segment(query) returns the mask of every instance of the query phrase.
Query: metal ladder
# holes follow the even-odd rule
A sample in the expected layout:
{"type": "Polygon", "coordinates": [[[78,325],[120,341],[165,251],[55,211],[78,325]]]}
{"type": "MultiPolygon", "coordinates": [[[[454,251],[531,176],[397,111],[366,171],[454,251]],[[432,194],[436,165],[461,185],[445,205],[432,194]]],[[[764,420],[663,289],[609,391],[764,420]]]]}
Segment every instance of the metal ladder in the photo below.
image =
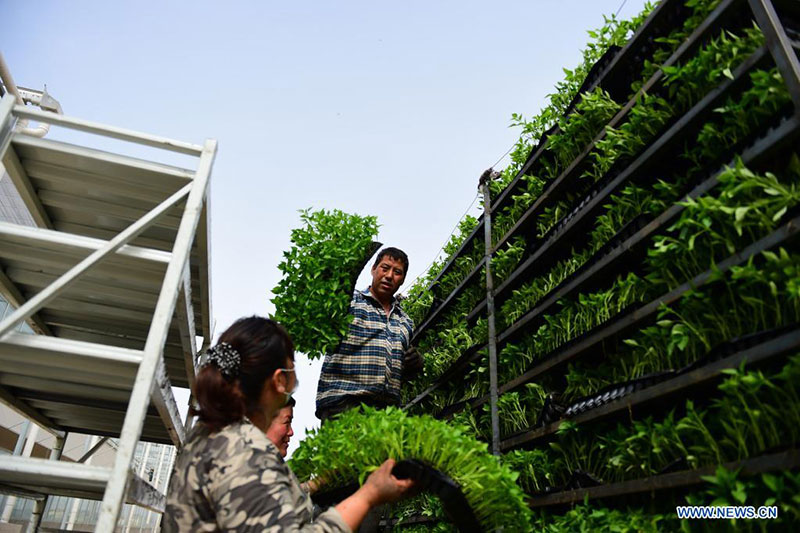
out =
{"type": "Polygon", "coordinates": [[[132,464],[138,440],[183,445],[185,433],[170,386],[190,387],[194,380],[198,336],[210,342],[209,223],[208,186],[217,146],[213,139],[201,146],[107,126],[15,104],[15,97],[7,93],[0,101],[0,157],[37,227],[0,222],[0,293],[18,309],[0,324],[0,400],[54,434],[62,444],[68,431],[119,438],[119,445],[112,468],[60,461],[60,450],[55,448],[50,460],[7,456],[0,457],[0,491],[38,499],[34,517],[40,523],[46,494],[103,500],[95,532],[114,531],[124,501],[163,512],[166,497],[133,473],[132,464]],[[192,170],[53,140],[37,138],[15,131],[16,121],[26,119],[197,157],[197,167],[192,170]],[[39,334],[25,335],[12,331],[23,320],[39,334]]]}

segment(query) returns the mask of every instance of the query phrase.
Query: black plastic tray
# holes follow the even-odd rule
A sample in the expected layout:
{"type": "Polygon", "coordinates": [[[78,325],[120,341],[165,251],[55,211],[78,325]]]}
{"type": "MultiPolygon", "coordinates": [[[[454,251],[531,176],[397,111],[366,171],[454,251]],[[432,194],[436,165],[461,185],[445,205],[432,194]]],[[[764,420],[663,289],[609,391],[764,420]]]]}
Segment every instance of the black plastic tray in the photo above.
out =
{"type": "Polygon", "coordinates": [[[391,473],[399,479],[413,479],[421,490],[430,491],[439,497],[445,513],[450,521],[462,532],[478,532],[483,531],[471,507],[462,492],[460,486],[448,476],[421,461],[413,459],[398,461],[391,473]]]}
{"type": "MultiPolygon", "coordinates": [[[[393,475],[399,479],[411,479],[415,481],[419,489],[423,491],[429,491],[436,495],[440,500],[446,515],[453,525],[463,532],[479,532],[483,531],[468,502],[464,496],[459,485],[448,476],[423,462],[415,459],[406,459],[396,463],[392,471],[393,475]]],[[[323,508],[337,504],[351,495],[359,488],[358,483],[353,483],[317,493],[311,496],[313,502],[323,508]]]]}

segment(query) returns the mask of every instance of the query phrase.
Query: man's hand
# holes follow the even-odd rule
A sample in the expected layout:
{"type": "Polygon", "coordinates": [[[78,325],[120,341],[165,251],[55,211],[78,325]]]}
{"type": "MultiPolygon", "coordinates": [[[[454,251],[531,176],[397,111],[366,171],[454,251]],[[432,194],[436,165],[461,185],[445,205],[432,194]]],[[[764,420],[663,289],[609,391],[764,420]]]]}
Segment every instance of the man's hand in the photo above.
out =
{"type": "Polygon", "coordinates": [[[423,357],[414,346],[405,351],[403,362],[403,376],[407,379],[411,379],[413,378],[422,371],[424,364],[423,357]]]}

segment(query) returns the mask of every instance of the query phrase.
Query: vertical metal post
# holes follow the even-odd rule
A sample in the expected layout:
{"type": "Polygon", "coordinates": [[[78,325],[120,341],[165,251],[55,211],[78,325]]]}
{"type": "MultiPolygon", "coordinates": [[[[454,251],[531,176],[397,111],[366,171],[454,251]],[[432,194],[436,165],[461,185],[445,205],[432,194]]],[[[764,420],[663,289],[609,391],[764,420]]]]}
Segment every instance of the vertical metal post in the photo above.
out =
{"type": "Polygon", "coordinates": [[[800,62],[785,32],[771,0],[749,0],[749,4],[758,25],[765,36],[767,46],[788,88],[795,107],[795,114],[800,117],[800,62]]]}
{"type": "MultiPolygon", "coordinates": [[[[35,501],[33,511],[30,519],[27,525],[26,533],[34,533],[40,530],[41,524],[46,507],[50,497],[46,495],[43,499],[35,501]]],[[[68,433],[65,433],[56,437],[56,441],[49,455],[49,460],[58,461],[61,457],[66,439],[68,433]]]]}
{"type": "Polygon", "coordinates": [[[500,455],[499,444],[499,422],[497,405],[498,399],[497,354],[493,279],[491,271],[492,247],[491,216],[491,203],[489,182],[499,174],[490,168],[483,173],[479,182],[479,187],[484,198],[484,228],[486,287],[488,332],[490,395],[490,412],[492,431],[491,451],[493,455],[500,455]]]}
{"type": "Polygon", "coordinates": [[[196,418],[191,415],[191,411],[194,406],[194,397],[191,393],[188,402],[188,408],[186,416],[184,423],[184,431],[187,435],[192,428],[194,424],[194,418],[196,418]]]}
{"type": "Polygon", "coordinates": [[[11,140],[17,120],[12,112],[17,99],[10,93],[6,93],[0,100],[0,159],[5,153],[11,140]]]}
{"type": "MultiPolygon", "coordinates": [[[[16,502],[16,497],[2,495],[0,498],[0,522],[8,522],[16,502]]],[[[21,429],[20,429],[13,453],[14,456],[20,456],[23,451],[24,445],[28,436],[31,425],[31,421],[27,419],[23,421],[21,429]]]]}

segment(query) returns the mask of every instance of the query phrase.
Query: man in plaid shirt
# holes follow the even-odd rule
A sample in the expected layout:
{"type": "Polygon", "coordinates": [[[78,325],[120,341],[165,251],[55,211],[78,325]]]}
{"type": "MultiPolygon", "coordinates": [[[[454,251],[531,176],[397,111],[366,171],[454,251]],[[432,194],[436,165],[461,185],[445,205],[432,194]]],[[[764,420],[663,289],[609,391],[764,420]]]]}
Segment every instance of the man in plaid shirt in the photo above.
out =
{"type": "Polygon", "coordinates": [[[355,317],[345,337],[335,351],[326,355],[321,371],[316,400],[316,415],[319,419],[324,420],[363,403],[375,407],[382,407],[399,404],[401,382],[414,377],[422,369],[423,363],[421,356],[410,344],[414,324],[400,306],[395,294],[404,281],[409,264],[407,255],[399,249],[390,247],[382,249],[371,269],[372,283],[365,291],[354,291],[349,313],[355,317]]]}

